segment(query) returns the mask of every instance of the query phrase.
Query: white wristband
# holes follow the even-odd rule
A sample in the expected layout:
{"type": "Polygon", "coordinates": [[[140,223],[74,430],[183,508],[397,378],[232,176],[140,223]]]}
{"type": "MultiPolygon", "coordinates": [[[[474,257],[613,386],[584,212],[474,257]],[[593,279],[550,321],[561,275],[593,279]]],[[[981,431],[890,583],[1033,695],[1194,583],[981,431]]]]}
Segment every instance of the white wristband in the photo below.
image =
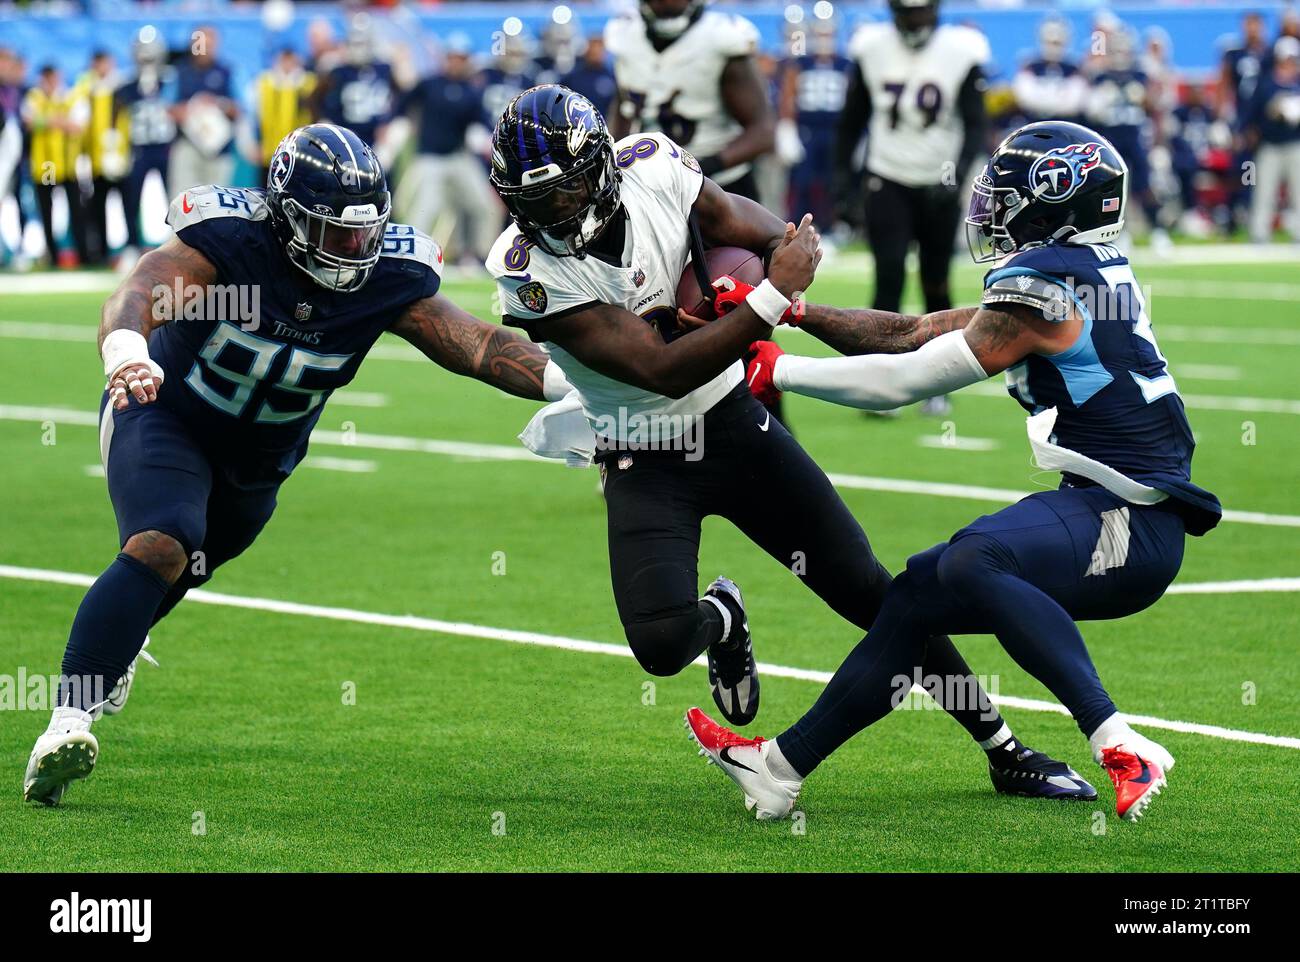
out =
{"type": "Polygon", "coordinates": [[[104,365],[105,376],[111,380],[125,365],[145,365],[149,366],[158,384],[162,383],[164,376],[162,368],[150,356],[147,341],[139,332],[121,329],[112,331],[104,338],[101,349],[104,365]]]}
{"type": "Polygon", "coordinates": [[[791,302],[774,287],[769,280],[765,279],[747,295],[746,302],[760,318],[773,327],[777,326],[785,313],[791,307],[791,302]]]}
{"type": "Polygon", "coordinates": [[[114,330],[105,337],[102,343],[101,351],[104,362],[104,372],[106,377],[111,377],[124,365],[130,363],[146,363],[150,360],[147,341],[140,333],[130,330],[114,330]]]}

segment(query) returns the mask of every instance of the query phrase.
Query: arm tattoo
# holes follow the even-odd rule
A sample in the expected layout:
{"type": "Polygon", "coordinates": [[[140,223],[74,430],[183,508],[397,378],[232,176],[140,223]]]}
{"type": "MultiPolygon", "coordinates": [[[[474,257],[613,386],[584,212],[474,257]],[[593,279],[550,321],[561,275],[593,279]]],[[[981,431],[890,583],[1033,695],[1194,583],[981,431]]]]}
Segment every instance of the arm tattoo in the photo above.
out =
{"type": "Polygon", "coordinates": [[[113,330],[133,330],[147,337],[152,330],[173,319],[165,304],[155,304],[155,291],[162,287],[170,296],[179,284],[183,288],[191,284],[205,285],[215,281],[216,269],[198,250],[173,237],[161,247],[144,255],[121,285],[106,301],[102,310],[99,332],[99,343],[113,330]]]}
{"type": "Polygon", "coordinates": [[[504,328],[478,320],[439,295],[414,302],[393,327],[392,331],[410,342],[432,360],[454,373],[479,379],[513,395],[543,401],[543,379],[548,357],[540,347],[504,328]]]}
{"type": "Polygon", "coordinates": [[[857,355],[875,353],[907,353],[917,349],[930,340],[950,331],[964,328],[976,312],[974,308],[961,308],[936,312],[922,316],[906,315],[869,309],[845,309],[809,304],[800,326],[834,349],[845,355],[857,355]]]}
{"type": "Polygon", "coordinates": [[[982,358],[1002,350],[1017,340],[1025,332],[1025,324],[1017,317],[1009,313],[986,307],[980,311],[978,320],[969,327],[966,335],[971,348],[977,357],[982,358]]]}

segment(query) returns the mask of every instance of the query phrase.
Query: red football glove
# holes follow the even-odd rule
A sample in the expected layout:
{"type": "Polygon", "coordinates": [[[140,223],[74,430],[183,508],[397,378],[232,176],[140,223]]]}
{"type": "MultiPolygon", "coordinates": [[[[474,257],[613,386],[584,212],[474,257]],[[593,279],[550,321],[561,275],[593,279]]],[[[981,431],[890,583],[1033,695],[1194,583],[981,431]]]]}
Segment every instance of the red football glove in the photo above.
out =
{"type": "Polygon", "coordinates": [[[766,406],[770,406],[778,401],[782,392],[775,387],[773,377],[776,359],[785,353],[777,344],[771,341],[756,341],[751,344],[747,358],[746,377],[750,391],[757,400],[766,406]]]}
{"type": "MultiPolygon", "coordinates": [[[[745,300],[754,287],[730,275],[724,275],[713,282],[713,286],[716,292],[714,300],[715,316],[721,317],[728,313],[745,300]]],[[[782,316],[779,323],[796,326],[803,316],[803,299],[795,299],[782,316]]]]}

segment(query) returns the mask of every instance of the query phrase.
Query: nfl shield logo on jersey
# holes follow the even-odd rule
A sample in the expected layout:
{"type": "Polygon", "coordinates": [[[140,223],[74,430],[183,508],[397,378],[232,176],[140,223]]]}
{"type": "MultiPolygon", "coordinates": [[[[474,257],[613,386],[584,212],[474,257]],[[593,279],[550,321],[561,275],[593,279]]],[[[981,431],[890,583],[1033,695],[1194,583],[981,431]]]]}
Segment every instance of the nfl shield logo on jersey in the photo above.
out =
{"type": "Polygon", "coordinates": [[[313,306],[309,303],[303,302],[297,304],[294,314],[295,321],[304,322],[309,320],[312,314],[313,306]]]}
{"type": "Polygon", "coordinates": [[[517,295],[521,303],[529,310],[535,313],[541,314],[545,312],[548,302],[547,292],[541,283],[533,281],[520,286],[517,290],[517,295]]]}
{"type": "Polygon", "coordinates": [[[644,270],[638,268],[633,271],[632,276],[632,280],[635,286],[639,288],[645,283],[646,277],[644,270]]]}
{"type": "Polygon", "coordinates": [[[1035,198],[1051,203],[1061,203],[1070,198],[1086,180],[1089,172],[1097,167],[1101,160],[1101,144],[1094,142],[1083,144],[1074,144],[1049,151],[1031,165],[1029,173],[1029,184],[1035,198]]]}

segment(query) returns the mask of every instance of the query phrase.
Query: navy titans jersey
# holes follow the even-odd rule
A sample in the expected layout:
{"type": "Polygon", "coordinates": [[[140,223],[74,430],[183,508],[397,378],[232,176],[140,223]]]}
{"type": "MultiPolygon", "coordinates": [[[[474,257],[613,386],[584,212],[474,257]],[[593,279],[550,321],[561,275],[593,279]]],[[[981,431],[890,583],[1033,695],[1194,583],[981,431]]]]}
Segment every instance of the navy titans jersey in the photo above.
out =
{"type": "Polygon", "coordinates": [[[323,116],[353,130],[364,142],[373,146],[378,128],[392,119],[394,85],[390,65],[381,63],[362,66],[343,64],[330,71],[322,108],[323,116]]]}
{"type": "MultiPolygon", "coordinates": [[[[1194,440],[1177,387],[1158,347],[1145,303],[1127,258],[1112,246],[1056,243],[1032,247],[1015,254],[985,275],[983,305],[1015,303],[1032,307],[1049,321],[1060,322],[1072,303],[1083,318],[1082,331],[1073,346],[1056,355],[1031,355],[1006,371],[1009,393],[1030,413],[1057,408],[1053,442],[1106,465],[1131,478],[1169,494],[1184,516],[1188,532],[1198,536],[1216,525],[1222,513],[1217,497],[1190,482],[1194,440]]],[[[1082,487],[1094,483],[1068,474],[1064,480],[1082,487]]]]}
{"type": "Polygon", "coordinates": [[[825,57],[807,55],[795,58],[792,62],[799,72],[796,79],[795,103],[798,126],[812,135],[827,133],[833,136],[844,108],[851,73],[857,66],[847,57],[836,55],[825,57]]]}
{"type": "MultiPolygon", "coordinates": [[[[202,185],[174,199],[167,220],[181,241],[203,254],[217,269],[211,289],[184,293],[185,314],[155,329],[150,336],[150,356],[164,368],[167,378],[156,403],[179,414],[211,456],[256,478],[287,475],[305,454],[308,438],[331,391],[350,383],[369,349],[412,302],[436,294],[440,282],[441,252],[427,236],[406,225],[388,225],[380,258],[367,282],[358,291],[339,293],[320,287],[290,262],[272,231],[262,190],[202,185]]],[[[176,304],[175,291],[162,295],[176,304]]]]}
{"type": "MultiPolygon", "coordinates": [[[[485,126],[493,127],[500,118],[511,100],[522,91],[536,85],[533,75],[525,71],[508,71],[496,65],[485,67],[478,75],[477,81],[482,91],[482,105],[485,126]]],[[[599,109],[605,109],[607,105],[597,105],[599,109]]]]}
{"type": "Polygon", "coordinates": [[[1101,132],[1126,154],[1123,144],[1137,144],[1146,121],[1147,76],[1140,71],[1130,69],[1103,72],[1094,77],[1093,86],[1098,96],[1092,117],[1098,123],[1101,132]]]}
{"type": "Polygon", "coordinates": [[[115,111],[127,110],[129,121],[129,144],[134,147],[169,145],[176,139],[176,125],[170,113],[171,106],[176,102],[178,89],[175,71],[169,67],[143,77],[137,76],[120,87],[115,93],[115,111]]]}

